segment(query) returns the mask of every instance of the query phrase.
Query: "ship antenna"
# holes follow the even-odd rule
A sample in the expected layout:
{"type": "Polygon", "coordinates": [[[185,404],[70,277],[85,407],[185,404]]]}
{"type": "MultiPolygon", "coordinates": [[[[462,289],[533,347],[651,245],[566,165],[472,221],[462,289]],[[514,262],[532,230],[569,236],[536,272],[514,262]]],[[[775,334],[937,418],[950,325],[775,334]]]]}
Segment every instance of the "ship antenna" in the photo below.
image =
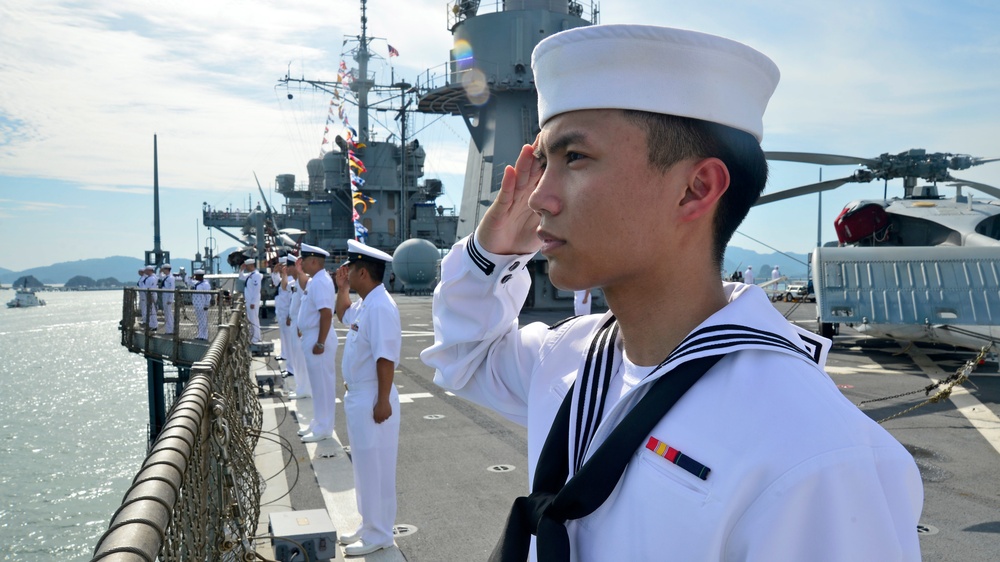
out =
{"type": "Polygon", "coordinates": [[[361,0],[361,35],[358,49],[355,59],[358,63],[357,91],[358,99],[358,119],[360,142],[367,144],[369,140],[368,103],[368,93],[372,85],[368,78],[368,61],[371,55],[369,48],[369,41],[367,34],[366,0],[361,0]]]}

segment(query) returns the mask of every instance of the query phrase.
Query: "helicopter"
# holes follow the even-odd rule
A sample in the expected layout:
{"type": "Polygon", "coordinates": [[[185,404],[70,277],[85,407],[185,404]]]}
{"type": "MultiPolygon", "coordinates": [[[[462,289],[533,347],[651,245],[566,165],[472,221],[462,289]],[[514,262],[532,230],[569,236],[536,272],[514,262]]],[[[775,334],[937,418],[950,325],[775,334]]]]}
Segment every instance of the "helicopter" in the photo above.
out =
{"type": "Polygon", "coordinates": [[[903,179],[903,197],[851,201],[833,223],[839,240],[814,249],[811,266],[821,336],[830,337],[839,332],[839,323],[850,325],[862,333],[901,341],[939,343],[977,350],[1000,339],[1000,188],[951,176],[951,171],[964,170],[1000,159],[912,149],[895,154],[885,153],[873,158],[802,152],[765,152],[768,160],[828,165],[858,165],[851,175],[762,195],[756,204],[761,205],[813,193],[831,190],[848,183],[867,183],[878,180],[903,179]],[[949,199],[938,192],[939,182],[955,187],[955,196],[949,199]],[[979,198],[963,193],[962,188],[979,191],[996,199],[979,198]]]}

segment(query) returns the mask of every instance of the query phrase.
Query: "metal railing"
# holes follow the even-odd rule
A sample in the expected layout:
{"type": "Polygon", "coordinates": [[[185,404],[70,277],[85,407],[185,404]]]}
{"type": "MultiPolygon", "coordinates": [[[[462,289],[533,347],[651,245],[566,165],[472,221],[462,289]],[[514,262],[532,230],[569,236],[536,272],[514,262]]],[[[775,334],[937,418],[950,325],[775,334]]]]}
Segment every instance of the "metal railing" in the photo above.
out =
{"type": "Polygon", "coordinates": [[[193,363],[190,380],[168,414],[167,420],[105,532],[96,545],[93,560],[110,561],[254,560],[252,539],[260,514],[261,479],[254,463],[254,453],[262,421],[262,409],[256,397],[257,387],[250,376],[249,338],[241,309],[229,313],[228,323],[219,326],[204,359],[193,363]]]}
{"type": "Polygon", "coordinates": [[[224,290],[198,291],[183,289],[170,290],[160,289],[142,289],[135,287],[125,287],[124,292],[121,328],[122,345],[134,353],[163,355],[175,361],[185,363],[180,347],[184,341],[195,341],[199,339],[199,319],[193,303],[209,295],[210,303],[204,311],[207,324],[206,337],[202,340],[205,345],[216,336],[221,326],[227,322],[232,305],[232,297],[224,290]],[[173,329],[168,331],[164,306],[168,307],[173,317],[173,329]],[[171,345],[152,347],[151,342],[154,337],[160,340],[168,340],[171,345]],[[156,314],[158,327],[154,330],[149,327],[150,322],[142,321],[156,314]],[[168,351],[168,353],[156,353],[155,350],[168,351]]]}

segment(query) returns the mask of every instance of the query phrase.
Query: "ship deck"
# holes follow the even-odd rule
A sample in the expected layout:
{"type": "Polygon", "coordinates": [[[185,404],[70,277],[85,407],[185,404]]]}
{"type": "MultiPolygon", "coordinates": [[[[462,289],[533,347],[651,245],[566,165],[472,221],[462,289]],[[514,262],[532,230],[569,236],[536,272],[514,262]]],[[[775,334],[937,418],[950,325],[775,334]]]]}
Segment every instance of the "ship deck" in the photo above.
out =
{"type": "MultiPolygon", "coordinates": [[[[493,548],[513,499],[527,491],[526,433],[523,428],[435,386],[432,371],[419,360],[419,353],[433,341],[430,297],[395,295],[403,325],[403,348],[396,374],[402,417],[397,475],[398,506],[396,547],[351,560],[398,561],[484,560],[493,548]]],[[[919,408],[883,424],[914,455],[924,481],[925,500],[921,522],[921,547],[925,560],[994,560],[1000,548],[1000,481],[995,477],[1000,445],[1000,378],[996,362],[986,362],[949,399],[919,408]]],[[[258,535],[266,535],[268,512],[326,509],[339,533],[351,533],[358,523],[349,448],[342,405],[343,385],[339,384],[335,439],[304,446],[295,433],[311,413],[311,400],[290,401],[286,398],[292,379],[281,380],[274,357],[263,357],[253,362],[257,374],[277,380],[275,393],[260,397],[265,410],[264,431],[273,437],[260,439],[257,464],[267,482],[258,535]]],[[[907,348],[893,341],[868,338],[843,327],[828,361],[828,372],[852,403],[914,391],[948,375],[973,356],[973,352],[924,345],[907,348]]],[[[863,408],[876,421],[899,412],[923,400],[923,394],[873,403],[863,408]]],[[[815,304],[775,303],[796,324],[815,330],[815,304]]],[[[523,313],[521,322],[555,322],[565,317],[564,311],[523,313]]],[[[264,319],[265,337],[275,340],[276,354],[280,353],[276,328],[264,319]]],[[[346,328],[337,325],[337,333],[342,343],[346,328]]],[[[267,540],[260,540],[262,554],[267,555],[267,540]]]]}

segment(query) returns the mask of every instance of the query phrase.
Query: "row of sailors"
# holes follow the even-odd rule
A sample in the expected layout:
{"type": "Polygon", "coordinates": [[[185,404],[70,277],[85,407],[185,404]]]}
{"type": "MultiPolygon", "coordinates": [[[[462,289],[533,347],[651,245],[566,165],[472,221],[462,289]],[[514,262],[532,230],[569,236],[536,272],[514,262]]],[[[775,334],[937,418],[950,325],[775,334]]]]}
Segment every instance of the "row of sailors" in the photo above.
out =
{"type": "MultiPolygon", "coordinates": [[[[201,269],[196,269],[191,277],[185,277],[183,267],[178,275],[172,274],[172,266],[168,263],[160,266],[160,275],[155,275],[156,267],[148,264],[138,272],[140,276],[136,286],[141,289],[163,289],[162,299],[160,293],[149,291],[139,291],[139,304],[142,326],[154,331],[158,330],[158,319],[155,312],[158,302],[162,306],[166,334],[170,335],[175,333],[174,302],[178,282],[197,291],[210,291],[212,286],[204,278],[205,272],[201,269]]],[[[192,305],[195,311],[198,327],[197,339],[208,340],[208,312],[212,297],[208,292],[192,294],[192,305]]]]}

